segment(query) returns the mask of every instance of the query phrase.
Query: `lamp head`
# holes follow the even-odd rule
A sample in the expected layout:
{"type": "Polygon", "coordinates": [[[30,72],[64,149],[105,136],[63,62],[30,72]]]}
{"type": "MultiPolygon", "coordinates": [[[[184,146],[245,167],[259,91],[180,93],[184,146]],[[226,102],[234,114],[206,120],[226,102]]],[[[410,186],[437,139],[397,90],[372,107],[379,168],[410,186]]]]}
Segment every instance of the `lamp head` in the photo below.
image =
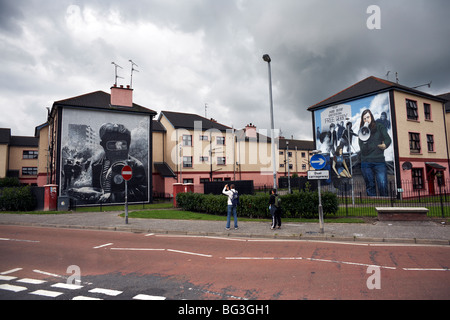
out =
{"type": "Polygon", "coordinates": [[[269,55],[268,54],[264,54],[263,56],[263,60],[269,63],[271,62],[271,59],[269,55]]]}

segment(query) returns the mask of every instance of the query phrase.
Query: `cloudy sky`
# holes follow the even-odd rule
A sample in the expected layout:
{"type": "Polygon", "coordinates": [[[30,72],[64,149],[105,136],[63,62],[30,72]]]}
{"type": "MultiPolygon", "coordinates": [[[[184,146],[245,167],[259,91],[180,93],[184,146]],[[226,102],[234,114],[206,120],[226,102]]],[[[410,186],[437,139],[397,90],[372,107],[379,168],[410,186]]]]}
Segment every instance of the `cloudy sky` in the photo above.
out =
{"type": "Polygon", "coordinates": [[[56,101],[99,90],[109,92],[114,80],[114,62],[120,65],[118,84],[130,84],[131,58],[138,66],[133,78],[134,102],[158,112],[165,110],[196,113],[204,116],[207,103],[207,117],[236,128],[242,128],[249,122],[261,129],[270,129],[268,67],[261,57],[267,52],[271,57],[275,127],[282,130],[283,136],[299,139],[312,139],[311,115],[306,108],[369,76],[384,78],[389,70],[389,80],[394,81],[396,71],[401,85],[416,86],[432,81],[432,88],[422,87],[423,91],[434,94],[450,92],[450,24],[448,20],[450,1],[446,0],[159,0],[138,1],[97,0],[0,0],[0,127],[11,128],[13,135],[33,135],[35,127],[46,121],[47,108],[56,101]],[[372,4],[380,8],[380,20],[372,20],[374,11],[366,12],[372,4]],[[367,21],[380,24],[381,29],[368,29],[367,21]]]}

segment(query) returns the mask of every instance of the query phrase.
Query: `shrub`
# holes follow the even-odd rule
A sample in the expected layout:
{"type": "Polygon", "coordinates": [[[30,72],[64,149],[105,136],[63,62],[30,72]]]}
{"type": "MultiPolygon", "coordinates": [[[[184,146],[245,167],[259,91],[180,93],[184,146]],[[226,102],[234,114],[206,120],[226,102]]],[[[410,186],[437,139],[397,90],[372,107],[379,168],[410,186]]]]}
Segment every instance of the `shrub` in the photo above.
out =
{"type": "MultiPolygon", "coordinates": [[[[176,199],[178,206],[184,210],[219,215],[227,215],[227,197],[223,195],[215,195],[209,194],[207,195],[195,193],[178,193],[176,199]]],[[[318,209],[319,201],[317,192],[303,191],[302,192],[291,194],[281,196],[281,201],[284,218],[313,218],[318,217],[318,209]]],[[[254,218],[270,218],[270,214],[268,208],[269,194],[259,194],[255,195],[240,195],[240,204],[237,210],[239,216],[254,218]]],[[[322,204],[324,215],[329,214],[335,214],[338,210],[338,200],[336,194],[329,192],[322,193],[322,204]]]]}
{"type": "Polygon", "coordinates": [[[0,188],[7,187],[18,187],[20,186],[20,182],[18,178],[5,177],[5,178],[0,179],[0,188]]]}
{"type": "Polygon", "coordinates": [[[25,186],[23,187],[13,187],[3,188],[0,192],[0,210],[11,211],[29,211],[34,209],[35,205],[35,199],[31,192],[30,186],[25,186]]]}

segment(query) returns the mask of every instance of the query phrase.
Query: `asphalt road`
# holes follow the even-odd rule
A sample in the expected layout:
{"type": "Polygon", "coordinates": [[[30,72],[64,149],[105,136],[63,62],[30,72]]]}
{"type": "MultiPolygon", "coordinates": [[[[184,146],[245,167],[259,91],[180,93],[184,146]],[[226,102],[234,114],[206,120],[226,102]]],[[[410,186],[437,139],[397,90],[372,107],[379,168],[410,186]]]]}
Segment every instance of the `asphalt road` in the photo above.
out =
{"type": "Polygon", "coordinates": [[[181,235],[169,235],[108,231],[12,226],[0,226],[0,299],[18,299],[22,300],[43,299],[67,300],[74,299],[106,299],[135,300],[139,299],[162,300],[223,300],[244,301],[248,300],[385,299],[450,299],[450,246],[401,244],[363,243],[209,237],[181,235]]]}

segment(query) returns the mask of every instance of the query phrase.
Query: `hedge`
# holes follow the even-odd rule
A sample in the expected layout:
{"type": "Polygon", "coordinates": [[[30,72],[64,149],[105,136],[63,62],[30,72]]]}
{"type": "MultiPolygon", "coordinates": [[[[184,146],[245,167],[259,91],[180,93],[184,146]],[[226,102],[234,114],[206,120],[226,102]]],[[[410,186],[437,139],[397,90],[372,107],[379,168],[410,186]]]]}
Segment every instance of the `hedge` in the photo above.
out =
{"type": "Polygon", "coordinates": [[[23,187],[8,187],[0,189],[0,210],[9,211],[30,211],[34,209],[36,200],[32,194],[31,189],[28,185],[23,187]]]}
{"type": "MultiPolygon", "coordinates": [[[[219,195],[192,193],[178,193],[176,200],[178,206],[184,210],[219,215],[227,215],[227,197],[224,195],[219,195]]],[[[285,195],[280,196],[283,212],[282,216],[286,218],[314,218],[318,217],[318,192],[303,191],[302,192],[285,195]]],[[[270,218],[268,206],[269,198],[269,194],[259,194],[255,195],[240,195],[240,204],[237,210],[239,216],[253,218],[270,218]]],[[[322,192],[322,204],[324,215],[329,214],[336,214],[338,210],[338,200],[336,194],[329,192],[322,192]]]]}

